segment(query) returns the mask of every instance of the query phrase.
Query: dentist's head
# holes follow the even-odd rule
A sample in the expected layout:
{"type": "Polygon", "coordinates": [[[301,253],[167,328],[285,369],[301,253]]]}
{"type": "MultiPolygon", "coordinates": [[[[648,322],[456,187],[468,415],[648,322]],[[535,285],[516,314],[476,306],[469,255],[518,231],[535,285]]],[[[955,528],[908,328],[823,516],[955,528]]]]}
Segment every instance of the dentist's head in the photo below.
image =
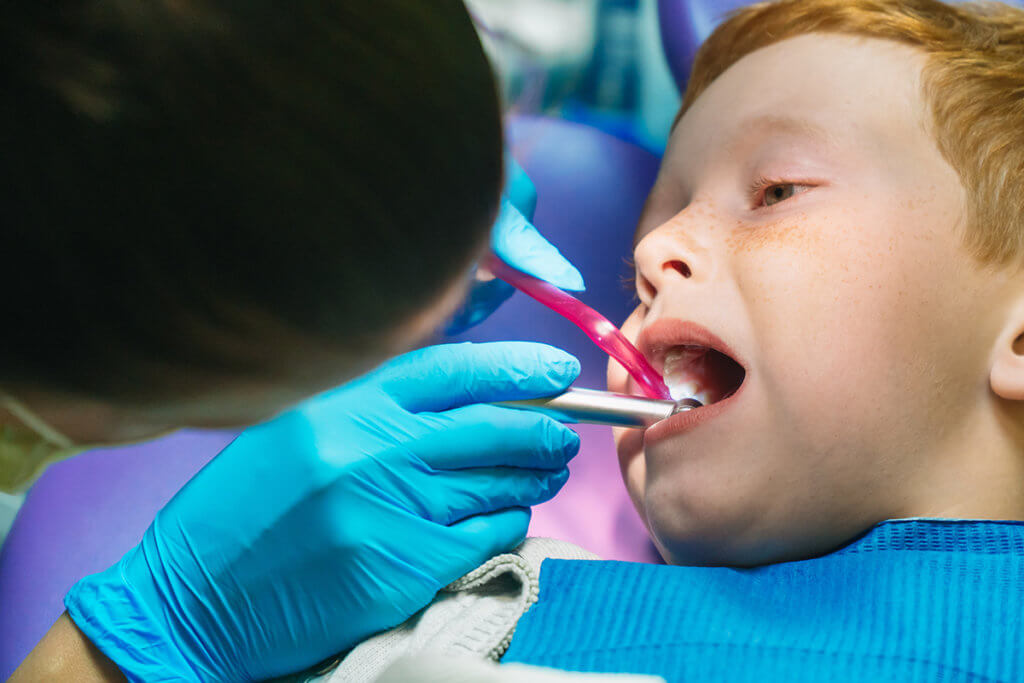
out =
{"type": "Polygon", "coordinates": [[[366,369],[383,358],[413,345],[447,316],[458,302],[466,270],[483,247],[498,201],[502,170],[499,108],[492,74],[461,1],[383,1],[291,4],[288,13],[269,1],[89,2],[7,2],[0,6],[0,136],[0,194],[5,232],[0,280],[5,318],[0,343],[0,387],[77,441],[131,439],[169,426],[248,423],[366,369]]]}

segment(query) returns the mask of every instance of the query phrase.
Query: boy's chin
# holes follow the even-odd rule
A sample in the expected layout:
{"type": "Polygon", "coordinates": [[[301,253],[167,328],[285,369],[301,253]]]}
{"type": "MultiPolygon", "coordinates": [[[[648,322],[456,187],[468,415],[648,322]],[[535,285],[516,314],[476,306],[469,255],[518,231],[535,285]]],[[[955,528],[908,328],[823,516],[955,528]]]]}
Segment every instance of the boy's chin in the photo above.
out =
{"type": "Polygon", "coordinates": [[[652,539],[666,563],[679,566],[713,566],[752,567],[781,561],[781,556],[777,549],[765,548],[724,535],[704,532],[681,535],[677,532],[669,532],[649,524],[652,539]]]}
{"type": "Polygon", "coordinates": [[[801,529],[799,523],[773,528],[765,524],[763,517],[752,513],[738,513],[731,515],[720,512],[692,511],[685,513],[652,509],[648,501],[645,511],[645,520],[652,539],[667,564],[686,566],[716,566],[749,567],[806,559],[819,556],[837,548],[843,541],[819,530],[801,529]]]}

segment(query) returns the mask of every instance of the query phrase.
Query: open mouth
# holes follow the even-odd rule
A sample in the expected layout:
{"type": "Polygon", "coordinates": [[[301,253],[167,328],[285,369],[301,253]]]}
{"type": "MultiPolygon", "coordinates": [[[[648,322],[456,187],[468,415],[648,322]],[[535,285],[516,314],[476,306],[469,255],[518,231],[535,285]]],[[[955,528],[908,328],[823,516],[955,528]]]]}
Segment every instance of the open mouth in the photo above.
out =
{"type": "Polygon", "coordinates": [[[741,385],[746,375],[745,368],[726,354],[710,347],[693,344],[683,344],[666,349],[664,357],[663,377],[673,399],[678,400],[689,398],[697,399],[705,406],[724,400],[735,393],[741,385]]]}
{"type": "Polygon", "coordinates": [[[738,361],[729,346],[708,329],[695,322],[672,318],[661,318],[642,330],[637,339],[637,346],[656,370],[661,373],[673,399],[677,401],[689,398],[696,399],[706,406],[723,401],[738,392],[744,381],[747,373],[744,365],[738,361]]]}

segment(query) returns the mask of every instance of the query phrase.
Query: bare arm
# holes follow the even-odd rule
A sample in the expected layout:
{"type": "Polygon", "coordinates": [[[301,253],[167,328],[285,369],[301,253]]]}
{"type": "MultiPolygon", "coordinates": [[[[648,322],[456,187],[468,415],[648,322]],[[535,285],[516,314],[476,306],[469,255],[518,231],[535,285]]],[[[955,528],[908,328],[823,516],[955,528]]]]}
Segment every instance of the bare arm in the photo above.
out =
{"type": "Polygon", "coordinates": [[[97,649],[80,631],[68,615],[64,612],[14,673],[7,683],[25,683],[41,681],[72,681],[86,683],[126,682],[125,678],[118,668],[97,649]]]}

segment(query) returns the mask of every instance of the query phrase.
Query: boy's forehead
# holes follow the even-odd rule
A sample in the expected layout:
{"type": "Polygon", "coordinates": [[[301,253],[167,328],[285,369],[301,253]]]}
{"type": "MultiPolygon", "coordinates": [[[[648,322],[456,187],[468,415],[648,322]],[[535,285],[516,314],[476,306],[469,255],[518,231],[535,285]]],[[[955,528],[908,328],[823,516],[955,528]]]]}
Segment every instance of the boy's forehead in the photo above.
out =
{"type": "Polygon", "coordinates": [[[909,134],[925,132],[926,110],[919,85],[924,55],[916,49],[890,41],[837,34],[810,34],[788,39],[753,52],[740,59],[710,84],[673,128],[666,157],[692,180],[698,169],[705,168],[717,158],[734,158],[744,145],[768,135],[788,136],[826,145],[836,150],[843,147],[867,150],[883,148],[909,134]]]}

